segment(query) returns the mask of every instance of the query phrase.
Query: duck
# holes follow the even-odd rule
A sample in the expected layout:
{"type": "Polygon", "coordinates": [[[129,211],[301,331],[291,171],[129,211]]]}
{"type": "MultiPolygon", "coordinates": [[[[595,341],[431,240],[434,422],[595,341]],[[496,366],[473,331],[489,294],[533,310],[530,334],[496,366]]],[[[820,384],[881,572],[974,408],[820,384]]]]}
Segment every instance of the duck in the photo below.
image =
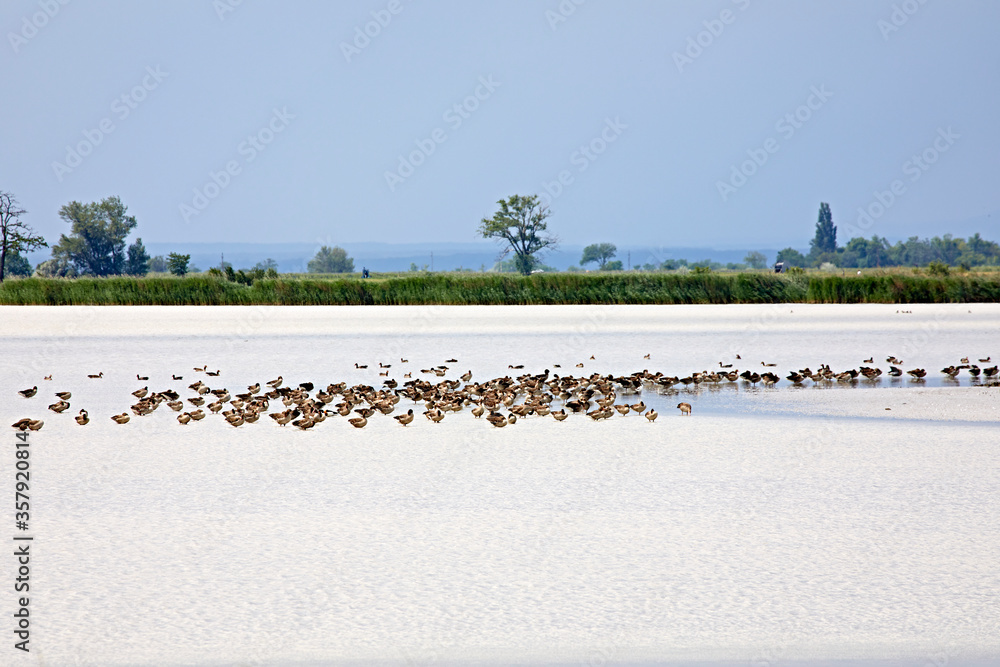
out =
{"type": "Polygon", "coordinates": [[[684,402],[677,404],[677,407],[680,411],[682,415],[691,415],[692,411],[692,407],[689,403],[684,402]]]}
{"type": "Polygon", "coordinates": [[[360,417],[358,418],[352,418],[348,420],[350,424],[356,428],[363,428],[367,425],[368,421],[366,417],[360,417]]]}
{"type": "Polygon", "coordinates": [[[35,386],[31,388],[18,391],[21,396],[25,398],[30,398],[36,395],[38,388],[35,386]]]}
{"type": "Polygon", "coordinates": [[[119,424],[124,424],[129,423],[130,417],[127,413],[123,413],[119,415],[114,415],[110,418],[114,421],[119,424]]]}
{"type": "Polygon", "coordinates": [[[47,407],[54,412],[61,413],[66,410],[70,407],[70,403],[66,401],[62,400],[58,402],[50,405],[47,407]]]}
{"type": "Polygon", "coordinates": [[[77,424],[83,426],[88,424],[90,420],[89,417],[89,413],[85,409],[81,409],[78,415],[74,418],[77,424]]]}
{"type": "Polygon", "coordinates": [[[62,400],[69,400],[72,396],[71,392],[65,391],[63,392],[56,392],[54,395],[62,400]]]}
{"type": "Polygon", "coordinates": [[[405,414],[395,416],[394,419],[402,425],[405,426],[411,423],[414,419],[414,414],[412,409],[409,409],[407,413],[405,414]]]}
{"type": "Polygon", "coordinates": [[[644,416],[651,423],[655,421],[659,415],[654,409],[650,409],[644,416]]]}

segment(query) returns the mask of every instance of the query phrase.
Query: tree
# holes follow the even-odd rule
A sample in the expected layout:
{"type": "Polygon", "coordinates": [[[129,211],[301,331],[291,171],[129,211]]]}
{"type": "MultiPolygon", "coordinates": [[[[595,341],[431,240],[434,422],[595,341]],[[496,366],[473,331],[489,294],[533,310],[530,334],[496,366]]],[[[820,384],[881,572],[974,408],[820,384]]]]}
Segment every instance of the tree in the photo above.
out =
{"type": "Polygon", "coordinates": [[[152,258],[149,263],[148,269],[150,272],[163,273],[168,271],[168,265],[166,260],[161,254],[152,258]]]}
{"type": "Polygon", "coordinates": [[[828,203],[821,203],[816,230],[814,238],[811,242],[810,257],[814,259],[825,253],[835,253],[837,248],[836,243],[836,234],[837,228],[833,223],[830,208],[828,203]]]}
{"type": "Polygon", "coordinates": [[[25,257],[19,254],[14,254],[7,257],[6,262],[6,269],[7,275],[29,277],[33,271],[31,264],[25,257]]]}
{"type": "Polygon", "coordinates": [[[800,252],[793,248],[789,247],[778,252],[776,259],[776,262],[783,262],[788,267],[805,267],[808,262],[807,258],[800,252]]]}
{"type": "Polygon", "coordinates": [[[609,261],[615,257],[617,250],[616,246],[611,243],[601,243],[590,245],[584,248],[581,260],[579,265],[583,266],[589,263],[598,262],[598,270],[605,270],[609,261]]]}
{"type": "Polygon", "coordinates": [[[273,258],[268,258],[263,261],[259,262],[253,266],[254,269],[260,269],[266,272],[272,270],[276,273],[278,268],[278,264],[273,258]]]}
{"type": "Polygon", "coordinates": [[[482,218],[479,231],[484,238],[491,238],[508,245],[500,254],[500,260],[513,250],[515,266],[520,274],[529,275],[539,260],[535,255],[547,248],[554,248],[558,239],[546,233],[547,227],[546,220],[551,214],[547,207],[541,203],[537,195],[526,196],[514,195],[505,200],[498,200],[500,208],[492,218],[482,218]]]}
{"type": "Polygon", "coordinates": [[[744,263],[755,269],[764,269],[767,264],[767,257],[762,253],[758,251],[752,251],[747,253],[744,259],[744,263]]]}
{"type": "Polygon", "coordinates": [[[624,267],[623,263],[619,259],[614,261],[610,261],[605,264],[604,270],[611,271],[623,271],[624,267]]]}
{"type": "Polygon", "coordinates": [[[19,257],[21,252],[28,252],[39,247],[47,247],[47,244],[42,237],[34,234],[32,229],[27,224],[20,220],[20,216],[26,213],[18,204],[15,197],[11,193],[0,191],[0,283],[4,278],[7,258],[8,254],[19,257]]]}
{"type": "Polygon", "coordinates": [[[135,242],[130,245],[127,250],[127,256],[124,269],[124,273],[128,275],[143,276],[149,272],[150,258],[142,242],[141,238],[137,238],[135,242]]]}
{"type": "Polygon", "coordinates": [[[327,246],[322,246],[313,259],[308,262],[308,271],[311,273],[350,273],[354,271],[354,260],[348,256],[346,251],[338,246],[331,248],[327,246]]]}
{"type": "Polygon", "coordinates": [[[138,225],[134,217],[126,215],[127,209],[118,197],[109,197],[97,203],[84,204],[74,201],[62,207],[58,213],[61,218],[72,225],[71,236],[61,235],[59,243],[53,247],[53,258],[69,260],[80,273],[98,276],[117,275],[124,273],[126,259],[125,242],[128,235],[138,225]]]}
{"type": "Polygon", "coordinates": [[[177,276],[184,276],[189,270],[190,255],[188,254],[170,253],[167,257],[167,262],[170,272],[177,276]]]}

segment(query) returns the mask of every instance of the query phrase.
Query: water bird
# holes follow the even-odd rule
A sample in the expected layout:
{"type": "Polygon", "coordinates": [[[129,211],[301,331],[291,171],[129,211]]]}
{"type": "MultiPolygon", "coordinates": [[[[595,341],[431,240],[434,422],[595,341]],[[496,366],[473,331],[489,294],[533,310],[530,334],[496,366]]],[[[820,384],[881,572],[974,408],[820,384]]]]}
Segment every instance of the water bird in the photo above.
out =
{"type": "Polygon", "coordinates": [[[873,357],[864,360],[863,363],[874,363],[873,361],[873,357]]]}
{"type": "Polygon", "coordinates": [[[137,380],[140,381],[148,381],[150,377],[146,376],[141,376],[138,374],[136,374],[137,380]]]}
{"type": "Polygon", "coordinates": [[[924,378],[927,372],[923,369],[918,368],[907,371],[907,374],[911,375],[913,378],[918,379],[924,378]]]}
{"type": "Polygon", "coordinates": [[[180,376],[172,374],[172,380],[177,381],[183,380],[183,376],[180,376]]]}
{"type": "Polygon", "coordinates": [[[31,418],[23,418],[12,424],[12,428],[14,428],[23,431],[27,430],[28,427],[32,420],[31,418]]]}
{"type": "Polygon", "coordinates": [[[199,421],[205,418],[206,415],[202,409],[199,409],[189,413],[192,419],[192,420],[199,421]]]}
{"type": "Polygon", "coordinates": [[[87,377],[91,379],[98,379],[103,378],[103,371],[102,371],[95,375],[93,374],[88,375],[87,377]]]}
{"type": "MultiPolygon", "coordinates": [[[[267,382],[267,385],[275,389],[281,386],[283,382],[283,377],[279,375],[277,378],[271,381],[267,382]]],[[[259,387],[259,382],[258,385],[259,387]]]]}
{"type": "Polygon", "coordinates": [[[311,382],[304,382],[299,384],[299,388],[300,388],[307,392],[311,392],[314,388],[314,384],[311,382]]]}
{"type": "Polygon", "coordinates": [[[114,415],[110,418],[114,421],[119,424],[125,424],[129,422],[130,416],[126,413],[122,413],[119,415],[114,415]]]}
{"type": "Polygon", "coordinates": [[[43,380],[47,381],[51,381],[52,380],[52,376],[51,374],[44,377],[43,380]]]}
{"type": "Polygon", "coordinates": [[[190,413],[184,412],[177,416],[177,421],[181,424],[188,424],[192,419],[190,413]]]}
{"type": "Polygon", "coordinates": [[[66,401],[62,400],[58,402],[50,405],[49,404],[48,409],[52,410],[53,412],[60,413],[66,410],[70,407],[70,403],[66,401]]]}
{"type": "Polygon", "coordinates": [[[77,424],[82,426],[88,424],[90,420],[89,417],[89,413],[85,409],[81,409],[78,415],[74,418],[77,424]]]}
{"type": "Polygon", "coordinates": [[[643,416],[651,423],[655,421],[659,415],[654,409],[651,409],[643,416]]]}
{"type": "Polygon", "coordinates": [[[992,378],[998,374],[998,366],[995,366],[988,368],[983,369],[983,374],[988,378],[992,378]]]}
{"type": "Polygon", "coordinates": [[[895,366],[890,366],[890,370],[888,372],[889,375],[893,377],[898,377],[902,375],[902,370],[895,366]]]}
{"type": "Polygon", "coordinates": [[[458,363],[458,360],[453,358],[452,359],[448,359],[444,362],[447,363],[458,363]]]}
{"type": "Polygon", "coordinates": [[[777,364],[773,363],[766,363],[762,361],[761,364],[762,366],[769,367],[776,367],[777,364]]]}
{"type": "Polygon", "coordinates": [[[411,423],[414,419],[414,414],[412,409],[409,409],[407,413],[402,415],[398,415],[394,417],[401,425],[405,426],[411,423]]]}
{"type": "Polygon", "coordinates": [[[348,420],[350,424],[356,428],[364,428],[368,422],[367,418],[363,417],[357,418],[352,418],[348,420]]]}
{"type": "Polygon", "coordinates": [[[26,398],[30,398],[34,396],[37,392],[37,385],[29,389],[21,390],[18,392],[22,397],[26,398]]]}
{"type": "Polygon", "coordinates": [[[145,397],[148,393],[148,387],[144,387],[131,393],[132,395],[140,399],[145,397]]]}
{"type": "Polygon", "coordinates": [[[963,364],[967,364],[969,363],[969,359],[968,357],[964,357],[960,359],[960,363],[963,364]]]}
{"type": "Polygon", "coordinates": [[[200,368],[196,367],[193,368],[194,371],[199,372],[205,372],[205,371],[207,368],[207,364],[200,368]]]}
{"type": "Polygon", "coordinates": [[[400,358],[400,363],[408,363],[409,361],[409,360],[402,358],[400,358]]]}
{"type": "Polygon", "coordinates": [[[981,363],[990,363],[991,359],[990,355],[986,358],[977,360],[981,363]]]}
{"type": "Polygon", "coordinates": [[[720,360],[718,363],[721,369],[722,368],[732,368],[733,366],[733,364],[726,364],[724,365],[720,360]]]}
{"type": "Polygon", "coordinates": [[[567,419],[568,415],[565,410],[566,409],[562,409],[558,411],[554,411],[550,412],[556,421],[562,421],[567,419]]]}
{"type": "Polygon", "coordinates": [[[677,405],[677,407],[680,411],[682,415],[691,415],[692,407],[689,403],[683,402],[677,405]]]}
{"type": "Polygon", "coordinates": [[[366,365],[359,365],[356,361],[355,364],[354,363],[356,369],[366,369],[369,367],[366,365]]]}
{"type": "Polygon", "coordinates": [[[213,372],[211,371],[206,371],[206,375],[216,377],[220,375],[221,374],[221,370],[217,370],[213,372]]]}
{"type": "Polygon", "coordinates": [[[31,420],[27,425],[27,429],[33,431],[37,431],[41,429],[44,424],[44,420],[31,420]]]}

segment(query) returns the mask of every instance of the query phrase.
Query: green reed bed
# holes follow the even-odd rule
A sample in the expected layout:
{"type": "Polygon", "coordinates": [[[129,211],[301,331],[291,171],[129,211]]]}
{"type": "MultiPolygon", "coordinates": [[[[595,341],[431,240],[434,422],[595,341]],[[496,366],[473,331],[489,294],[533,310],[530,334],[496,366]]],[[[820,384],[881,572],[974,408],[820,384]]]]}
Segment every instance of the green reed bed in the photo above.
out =
{"type": "Polygon", "coordinates": [[[174,277],[49,279],[36,278],[7,280],[0,287],[0,305],[424,305],[670,304],[849,303],[1000,302],[1000,275],[973,275],[938,277],[895,274],[851,276],[821,275],[780,275],[750,272],[734,274],[607,273],[603,274],[562,273],[521,276],[486,274],[422,274],[381,279],[327,278],[264,279],[247,286],[210,276],[174,277]]]}

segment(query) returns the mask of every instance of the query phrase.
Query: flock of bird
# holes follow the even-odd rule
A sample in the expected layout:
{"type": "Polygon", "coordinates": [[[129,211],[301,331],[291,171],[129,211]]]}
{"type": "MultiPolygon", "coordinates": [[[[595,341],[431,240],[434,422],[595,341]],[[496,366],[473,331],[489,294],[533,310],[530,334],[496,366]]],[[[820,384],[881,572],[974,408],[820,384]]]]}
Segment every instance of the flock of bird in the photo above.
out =
{"type": "MultiPolygon", "coordinates": [[[[417,418],[413,408],[404,411],[397,405],[404,399],[423,405],[423,417],[438,424],[450,413],[459,413],[469,408],[473,416],[499,428],[514,424],[521,418],[550,416],[561,422],[576,412],[597,421],[639,413],[651,423],[660,415],[641,400],[629,403],[624,398],[638,396],[643,390],[667,393],[676,385],[714,385],[739,382],[772,386],[782,379],[772,371],[742,371],[720,361],[718,371],[701,371],[682,377],[645,370],[622,376],[592,374],[588,376],[559,375],[549,372],[500,377],[473,383],[471,370],[452,380],[412,379],[412,372],[404,374],[405,383],[387,378],[379,388],[364,384],[350,386],[344,381],[318,389],[311,381],[288,387],[280,376],[262,385],[258,382],[240,393],[231,393],[228,388],[212,388],[200,379],[188,386],[193,395],[183,399],[175,388],[151,392],[147,385],[131,393],[137,401],[129,408],[136,417],[146,417],[165,405],[183,426],[217,413],[235,428],[255,423],[264,415],[282,427],[290,425],[306,431],[333,417],[344,417],[354,428],[364,428],[375,414],[390,415],[404,428],[417,418]]],[[[791,371],[785,378],[794,385],[856,382],[859,376],[874,382],[883,374],[881,369],[867,366],[836,372],[824,363],[814,371],[808,368],[791,371]]],[[[974,377],[995,378],[998,373],[998,365],[982,368],[963,357],[958,364],[940,370],[952,379],[965,369],[974,377]]],[[[71,391],[54,392],[57,401],[47,408],[58,415],[70,410],[71,391]]],[[[11,425],[18,430],[41,430],[44,420],[27,416],[11,425]]],[[[898,378],[904,374],[902,361],[890,355],[888,376],[898,378]]],[[[444,379],[451,368],[443,364],[420,372],[444,379]]],[[[73,417],[78,425],[86,426],[91,420],[87,409],[82,409],[73,417]]],[[[904,372],[919,383],[926,375],[926,369],[916,368],[904,372]]],[[[127,411],[110,416],[118,424],[127,424],[133,417],[127,411]]],[[[220,377],[221,370],[209,371],[207,365],[193,369],[210,377],[220,377]]],[[[39,390],[36,386],[18,392],[25,399],[35,398],[39,390]]],[[[676,407],[683,416],[692,415],[691,403],[681,402],[676,407]]],[[[388,377],[390,364],[379,363],[380,377],[388,377]]],[[[98,381],[104,377],[102,372],[87,377],[98,381]]],[[[136,375],[137,381],[149,381],[148,376],[136,375]]],[[[171,374],[172,381],[182,381],[184,377],[171,374]]],[[[510,365],[508,369],[523,370],[523,365],[510,365]]],[[[457,359],[447,359],[444,364],[459,363],[457,359]]],[[[765,369],[777,364],[760,362],[765,369]]],[[[984,365],[992,360],[988,357],[978,361],[984,365]]],[[[367,365],[355,364],[356,369],[367,369],[367,365]]]]}

